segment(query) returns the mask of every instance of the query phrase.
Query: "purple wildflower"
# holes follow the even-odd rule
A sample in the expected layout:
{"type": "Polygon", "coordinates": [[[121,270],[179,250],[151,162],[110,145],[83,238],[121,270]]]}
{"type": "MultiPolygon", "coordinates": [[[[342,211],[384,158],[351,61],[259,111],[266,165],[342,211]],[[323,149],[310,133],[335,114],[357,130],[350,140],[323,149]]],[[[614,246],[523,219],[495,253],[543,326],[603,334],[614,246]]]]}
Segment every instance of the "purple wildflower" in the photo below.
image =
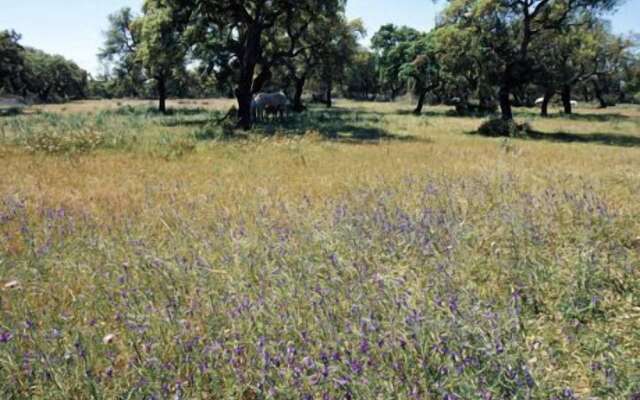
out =
{"type": "Polygon", "coordinates": [[[337,378],[333,381],[340,387],[348,385],[350,383],[350,379],[347,377],[343,377],[345,376],[338,378],[337,378]]]}
{"type": "Polygon", "coordinates": [[[8,331],[5,331],[0,334],[0,343],[7,343],[11,340],[13,339],[13,335],[8,331]]]}
{"type": "Polygon", "coordinates": [[[363,370],[363,366],[362,363],[357,360],[351,360],[349,363],[352,372],[358,375],[362,374],[363,370]]]}
{"type": "Polygon", "coordinates": [[[366,354],[367,354],[370,348],[369,343],[367,340],[368,339],[363,338],[360,342],[359,348],[361,353],[366,354]]]}

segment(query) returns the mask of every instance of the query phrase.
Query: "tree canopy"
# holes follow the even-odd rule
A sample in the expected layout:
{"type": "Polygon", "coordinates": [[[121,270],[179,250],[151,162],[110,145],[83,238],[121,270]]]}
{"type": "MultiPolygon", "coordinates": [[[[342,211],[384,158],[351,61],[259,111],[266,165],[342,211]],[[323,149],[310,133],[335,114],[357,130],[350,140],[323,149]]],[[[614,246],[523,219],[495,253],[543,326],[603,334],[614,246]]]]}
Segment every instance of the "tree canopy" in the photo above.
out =
{"type": "Polygon", "coordinates": [[[110,15],[103,45],[98,55],[105,71],[94,79],[72,62],[20,46],[20,35],[12,31],[0,31],[0,94],[12,93],[44,101],[59,101],[87,96],[157,98],[160,111],[166,111],[166,97],[196,97],[222,95],[236,97],[236,126],[248,129],[252,126],[251,107],[253,96],[258,92],[283,90],[290,98],[293,111],[304,112],[304,94],[310,92],[329,106],[334,95],[390,102],[405,94],[415,97],[417,114],[428,102],[455,104],[458,112],[493,112],[499,108],[503,119],[512,120],[512,106],[533,105],[537,97],[542,96],[542,114],[547,115],[549,102],[559,93],[566,113],[571,113],[571,97],[580,96],[588,101],[595,100],[603,107],[622,101],[634,101],[640,98],[639,58],[634,39],[613,34],[604,17],[620,0],[448,0],[433,30],[425,33],[411,27],[386,24],[371,36],[370,48],[366,46],[364,25],[360,20],[349,21],[345,14],[346,0],[228,0],[212,1],[190,0],[146,0],[139,11],[124,7],[110,15]]]}

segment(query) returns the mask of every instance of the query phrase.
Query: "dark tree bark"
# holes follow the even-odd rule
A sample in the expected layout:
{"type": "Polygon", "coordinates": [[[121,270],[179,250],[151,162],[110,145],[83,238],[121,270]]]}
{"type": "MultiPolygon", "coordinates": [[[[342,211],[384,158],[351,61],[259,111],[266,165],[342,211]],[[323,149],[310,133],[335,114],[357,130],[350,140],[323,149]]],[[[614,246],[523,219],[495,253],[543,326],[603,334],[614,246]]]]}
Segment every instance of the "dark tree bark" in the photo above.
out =
{"type": "Polygon", "coordinates": [[[235,94],[238,104],[238,121],[237,126],[245,130],[250,130],[252,126],[251,106],[253,91],[254,75],[260,50],[261,28],[252,25],[248,30],[246,39],[246,47],[241,61],[240,74],[240,79],[235,90],[235,94]]]}
{"type": "Polygon", "coordinates": [[[304,112],[305,108],[302,102],[302,97],[304,88],[306,81],[306,77],[302,76],[304,77],[298,78],[294,78],[295,84],[295,91],[293,101],[293,112],[304,112]]]}
{"type": "Polygon", "coordinates": [[[501,86],[499,93],[499,102],[501,111],[502,119],[506,121],[510,121],[513,120],[513,115],[511,102],[510,99],[511,89],[510,84],[506,83],[501,86]]]}
{"type": "Polygon", "coordinates": [[[548,106],[555,93],[553,89],[547,89],[544,94],[543,101],[541,107],[541,116],[544,117],[548,117],[548,106]]]}
{"type": "Polygon", "coordinates": [[[252,94],[255,94],[261,92],[265,84],[271,79],[272,75],[271,71],[270,66],[263,66],[259,75],[255,79],[252,85],[252,94]]]}
{"type": "Polygon", "coordinates": [[[599,108],[606,108],[609,106],[608,105],[605,99],[604,99],[602,91],[597,81],[596,80],[592,80],[592,85],[594,89],[594,92],[595,96],[599,103],[599,108]]]}
{"type": "Polygon", "coordinates": [[[327,85],[325,95],[326,106],[327,108],[331,108],[333,104],[332,93],[333,85],[331,79],[327,80],[327,85]]]}
{"type": "Polygon", "coordinates": [[[426,90],[421,91],[418,98],[418,102],[416,107],[413,112],[416,115],[420,115],[422,111],[424,104],[425,99],[428,92],[428,89],[424,89],[426,90]]]}
{"type": "Polygon", "coordinates": [[[572,114],[571,93],[571,86],[567,85],[564,85],[562,89],[562,101],[564,109],[564,113],[569,115],[572,114]]]}
{"type": "Polygon", "coordinates": [[[419,93],[418,102],[416,107],[414,111],[414,114],[419,115],[421,114],[427,94],[437,88],[439,84],[437,83],[433,83],[425,88],[419,93]]]}
{"type": "Polygon", "coordinates": [[[156,78],[157,82],[157,88],[159,100],[159,112],[165,114],[167,113],[166,104],[167,93],[166,84],[166,80],[164,76],[160,76],[156,78]]]}

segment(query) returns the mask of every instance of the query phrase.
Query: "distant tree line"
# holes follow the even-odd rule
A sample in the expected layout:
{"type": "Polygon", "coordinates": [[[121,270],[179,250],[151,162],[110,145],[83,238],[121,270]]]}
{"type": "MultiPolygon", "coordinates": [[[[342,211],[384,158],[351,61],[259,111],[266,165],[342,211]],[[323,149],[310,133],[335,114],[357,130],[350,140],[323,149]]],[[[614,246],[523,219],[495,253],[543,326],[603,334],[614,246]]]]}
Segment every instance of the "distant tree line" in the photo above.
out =
{"type": "Polygon", "coordinates": [[[51,55],[39,50],[23,46],[19,43],[21,36],[13,31],[0,31],[0,97],[10,95],[22,97],[35,102],[58,102],[85,98],[88,94],[88,85],[89,75],[75,63],[58,55],[51,55]]]}
{"type": "Polygon", "coordinates": [[[604,17],[618,4],[619,0],[463,0],[449,1],[432,31],[423,32],[404,26],[386,25],[373,35],[370,49],[359,44],[366,33],[360,20],[349,21],[345,15],[346,0],[146,0],[139,14],[126,7],[111,15],[99,57],[105,72],[91,79],[71,62],[19,47],[17,34],[7,31],[2,37],[3,74],[2,90],[36,95],[40,100],[83,96],[157,98],[160,111],[166,111],[167,97],[200,97],[223,96],[235,97],[238,127],[251,128],[251,102],[253,95],[261,91],[284,90],[291,100],[294,111],[303,111],[305,95],[330,107],[336,95],[354,99],[388,101],[409,95],[416,101],[415,113],[420,113],[425,104],[445,103],[455,106],[459,113],[499,111],[505,121],[513,118],[512,107],[539,104],[542,115],[548,115],[548,105],[557,97],[566,113],[572,113],[572,99],[597,102],[602,108],[621,102],[640,101],[640,60],[635,41],[630,37],[614,35],[604,17]],[[37,76],[84,84],[51,85],[29,78],[37,76]],[[66,73],[37,75],[44,68],[55,68],[66,73]]]}

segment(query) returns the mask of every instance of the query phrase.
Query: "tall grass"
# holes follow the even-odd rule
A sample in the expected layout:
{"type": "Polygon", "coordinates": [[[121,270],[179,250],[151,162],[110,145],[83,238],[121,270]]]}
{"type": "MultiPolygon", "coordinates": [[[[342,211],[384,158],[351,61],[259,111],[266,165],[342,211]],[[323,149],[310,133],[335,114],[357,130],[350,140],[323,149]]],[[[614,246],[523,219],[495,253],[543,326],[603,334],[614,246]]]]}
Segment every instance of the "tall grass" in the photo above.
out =
{"type": "MultiPolygon", "coordinates": [[[[235,142],[196,141],[198,152],[179,158],[148,157],[143,153],[98,148],[92,156],[70,161],[60,157],[41,158],[20,149],[4,157],[5,172],[0,177],[0,398],[82,398],[275,399],[288,398],[517,399],[630,398],[640,392],[640,268],[640,208],[634,200],[640,192],[639,149],[591,143],[488,139],[464,133],[481,121],[438,114],[420,118],[395,113],[389,104],[359,110],[350,104],[335,120],[316,115],[275,128],[274,136],[259,135],[235,142]],[[316,134],[297,137],[294,130],[315,130],[316,134]]],[[[163,126],[153,114],[131,116],[154,141],[171,132],[188,135],[201,127],[163,126]]],[[[565,123],[575,135],[606,129],[607,121],[533,121],[534,128],[552,133],[565,123]]],[[[632,136],[636,116],[609,131],[632,136]]],[[[97,115],[68,117],[83,119],[77,129],[96,123],[97,115]]],[[[112,125],[124,118],[120,113],[104,115],[112,125]]]]}

